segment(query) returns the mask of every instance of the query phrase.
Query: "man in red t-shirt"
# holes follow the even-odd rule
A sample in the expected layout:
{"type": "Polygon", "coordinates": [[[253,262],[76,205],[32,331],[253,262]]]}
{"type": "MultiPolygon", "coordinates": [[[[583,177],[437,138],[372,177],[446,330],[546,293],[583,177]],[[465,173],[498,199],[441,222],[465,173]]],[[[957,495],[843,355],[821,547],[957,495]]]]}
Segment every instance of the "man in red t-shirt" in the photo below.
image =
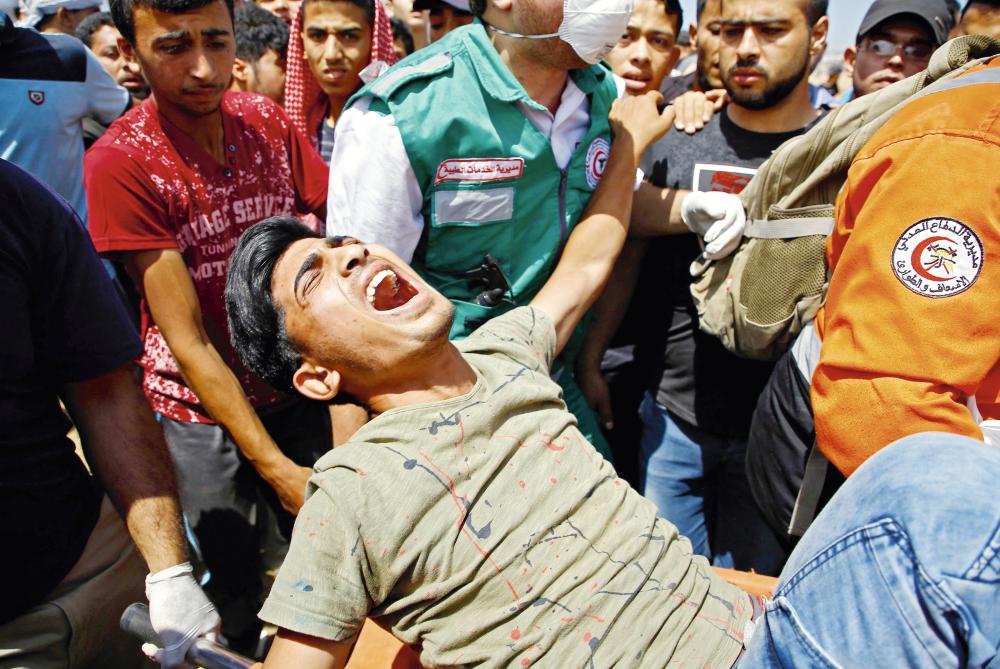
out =
{"type": "Polygon", "coordinates": [[[223,614],[223,631],[234,645],[246,649],[255,644],[259,626],[255,616],[259,592],[259,534],[254,521],[267,516],[256,504],[261,495],[276,509],[283,532],[290,535],[293,514],[301,505],[311,464],[332,445],[329,413],[324,405],[303,403],[277,391],[242,367],[230,344],[223,297],[228,259],[242,232],[256,222],[278,214],[325,216],[328,169],[316,152],[292,126],[277,104],[254,94],[226,92],[235,53],[232,0],[114,0],[111,9],[127,58],[138,61],[153,93],[150,98],[113,125],[85,156],[85,181],[91,212],[91,233],[97,249],[122,261],[142,295],[144,389],[155,411],[162,415],[163,429],[178,469],[182,504],[211,575],[207,590],[223,614]]]}

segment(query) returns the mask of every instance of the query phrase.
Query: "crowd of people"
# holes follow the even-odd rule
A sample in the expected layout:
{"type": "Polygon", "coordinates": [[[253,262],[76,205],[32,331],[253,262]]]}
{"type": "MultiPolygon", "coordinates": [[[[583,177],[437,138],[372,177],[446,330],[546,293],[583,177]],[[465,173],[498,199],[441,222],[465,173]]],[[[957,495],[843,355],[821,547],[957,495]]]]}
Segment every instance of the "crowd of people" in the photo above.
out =
{"type": "Polygon", "coordinates": [[[1000,4],[995,0],[874,0],[830,76],[828,0],[699,0],[693,18],[674,0],[71,0],[23,0],[0,11],[0,294],[7,309],[0,328],[0,527],[9,586],[0,611],[0,667],[131,667],[149,662],[116,622],[128,603],[146,600],[162,645],[143,649],[164,667],[180,667],[194,638],[211,633],[268,667],[343,668],[368,618],[413,649],[423,666],[731,667],[992,666],[1000,658],[1000,195],[1000,4]],[[715,268],[738,310],[783,286],[717,270],[754,254],[747,241],[776,240],[762,265],[772,276],[793,272],[809,235],[826,243],[818,309],[797,313],[795,336],[775,354],[750,356],[713,332],[695,286],[715,268]],[[788,210],[751,201],[784,186],[776,155],[804,173],[841,161],[834,204],[788,210]],[[780,577],[767,598],[727,583],[718,567],[780,577]],[[859,129],[833,151],[812,151],[851,123],[859,129]]]}

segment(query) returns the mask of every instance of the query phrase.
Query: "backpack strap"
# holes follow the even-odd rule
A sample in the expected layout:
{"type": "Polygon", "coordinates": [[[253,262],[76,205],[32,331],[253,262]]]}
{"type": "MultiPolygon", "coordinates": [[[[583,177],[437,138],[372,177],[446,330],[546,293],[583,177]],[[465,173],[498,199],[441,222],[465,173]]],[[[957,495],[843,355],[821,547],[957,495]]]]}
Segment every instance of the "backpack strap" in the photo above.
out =
{"type": "Polygon", "coordinates": [[[799,217],[771,220],[754,220],[747,223],[743,235],[748,238],[771,239],[789,239],[813,235],[828,236],[834,229],[834,217],[832,215],[819,217],[799,217]]]}
{"type": "Polygon", "coordinates": [[[990,84],[1000,84],[1000,68],[994,67],[973,72],[959,77],[942,80],[930,85],[916,95],[913,99],[917,99],[926,95],[973,85],[990,84]]]}

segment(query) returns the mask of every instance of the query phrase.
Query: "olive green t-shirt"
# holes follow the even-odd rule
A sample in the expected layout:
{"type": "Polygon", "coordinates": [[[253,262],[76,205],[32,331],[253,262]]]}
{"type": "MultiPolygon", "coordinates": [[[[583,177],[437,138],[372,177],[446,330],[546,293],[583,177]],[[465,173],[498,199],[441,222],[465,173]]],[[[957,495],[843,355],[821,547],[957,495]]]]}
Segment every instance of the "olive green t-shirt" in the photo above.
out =
{"type": "Polygon", "coordinates": [[[331,640],[352,639],[368,615],[388,627],[399,639],[418,648],[424,666],[513,667],[730,667],[739,655],[750,610],[748,595],[718,579],[670,523],[656,517],[655,507],[627,485],[581,435],[548,374],[556,340],[552,323],[542,311],[522,307],[490,321],[458,346],[478,376],[472,391],[458,398],[388,410],[358,431],[351,442],[335,449],[319,460],[293,534],[291,547],[260,617],[283,628],[331,640]]]}

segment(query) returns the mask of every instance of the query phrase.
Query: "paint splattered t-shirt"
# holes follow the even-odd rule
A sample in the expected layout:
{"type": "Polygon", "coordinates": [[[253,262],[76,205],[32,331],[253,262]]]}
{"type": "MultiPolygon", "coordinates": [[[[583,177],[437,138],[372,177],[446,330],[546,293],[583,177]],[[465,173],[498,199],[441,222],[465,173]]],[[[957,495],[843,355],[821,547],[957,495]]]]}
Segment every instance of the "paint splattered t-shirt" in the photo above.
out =
{"type": "Polygon", "coordinates": [[[751,614],[747,594],[719,580],[670,523],[656,517],[655,506],[630,488],[582,436],[548,374],[555,343],[554,327],[544,312],[522,307],[490,321],[458,345],[479,377],[470,393],[453,399],[389,410],[358,431],[351,442],[328,453],[316,465],[309,496],[297,520],[289,552],[260,616],[266,621],[304,634],[335,640],[353,639],[367,614],[389,627],[398,638],[419,648],[424,666],[517,667],[731,667],[741,650],[744,627],[751,614]]]}
{"type": "MultiPolygon", "coordinates": [[[[152,97],[112,125],[85,155],[85,180],[90,213],[90,233],[99,252],[122,252],[177,248],[184,259],[195,287],[205,328],[214,346],[236,375],[253,407],[261,408],[277,404],[283,396],[243,367],[230,343],[223,294],[229,257],[243,231],[269,216],[303,214],[323,209],[327,195],[328,168],[310,144],[293,128],[281,108],[260,95],[227,92],[221,105],[226,160],[222,164],[160,114],[152,97]]],[[[144,302],[142,306],[144,352],[138,363],[144,368],[144,388],[155,410],[180,422],[212,423],[193,391],[186,385],[164,338],[144,302]]]]}

